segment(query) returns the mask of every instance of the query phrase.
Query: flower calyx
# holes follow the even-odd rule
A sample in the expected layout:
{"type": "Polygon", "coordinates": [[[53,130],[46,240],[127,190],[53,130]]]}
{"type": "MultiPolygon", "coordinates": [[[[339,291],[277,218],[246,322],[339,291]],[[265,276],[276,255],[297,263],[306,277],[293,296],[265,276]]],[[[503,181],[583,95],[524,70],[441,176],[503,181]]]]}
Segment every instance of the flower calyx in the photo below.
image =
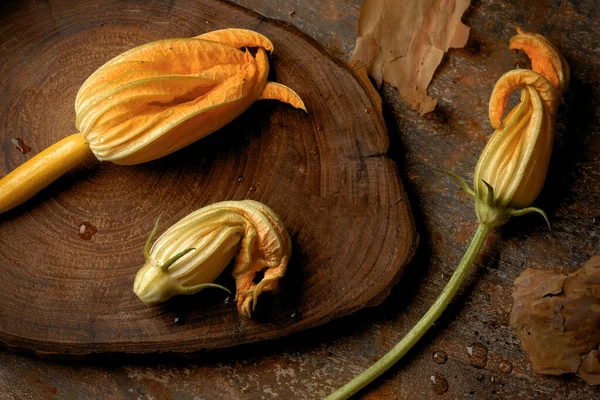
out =
{"type": "Polygon", "coordinates": [[[485,225],[491,229],[492,228],[503,225],[512,217],[522,216],[531,213],[538,213],[543,217],[547,224],[549,229],[551,229],[550,221],[546,213],[541,209],[536,207],[510,208],[503,207],[498,204],[498,200],[495,196],[494,189],[488,182],[482,180],[482,184],[487,188],[483,195],[479,197],[474,190],[470,188],[466,181],[458,175],[448,171],[436,170],[451,177],[458,183],[468,196],[475,201],[475,208],[479,223],[485,225]]]}

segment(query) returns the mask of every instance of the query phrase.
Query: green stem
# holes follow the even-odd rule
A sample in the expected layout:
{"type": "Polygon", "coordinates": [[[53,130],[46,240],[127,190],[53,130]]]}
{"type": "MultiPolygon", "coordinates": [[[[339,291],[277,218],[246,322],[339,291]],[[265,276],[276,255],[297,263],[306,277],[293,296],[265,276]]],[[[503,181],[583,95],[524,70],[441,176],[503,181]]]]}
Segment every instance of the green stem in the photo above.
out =
{"type": "Polygon", "coordinates": [[[415,326],[385,355],[370,367],[352,380],[324,399],[329,400],[347,399],[354,394],[363,388],[401,359],[418,341],[436,321],[447,307],[464,280],[483,245],[492,227],[485,224],[480,224],[477,229],[465,254],[445,288],[427,312],[415,326]]]}

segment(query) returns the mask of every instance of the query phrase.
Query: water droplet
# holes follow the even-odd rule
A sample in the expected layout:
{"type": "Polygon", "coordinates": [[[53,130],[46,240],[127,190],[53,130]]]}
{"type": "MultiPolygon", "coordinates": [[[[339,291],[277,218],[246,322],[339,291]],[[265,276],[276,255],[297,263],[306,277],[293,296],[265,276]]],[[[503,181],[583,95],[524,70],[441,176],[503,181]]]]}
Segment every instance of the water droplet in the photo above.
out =
{"type": "Polygon", "coordinates": [[[295,311],[289,315],[293,319],[298,320],[302,319],[302,313],[299,311],[295,311]]]}
{"type": "Polygon", "coordinates": [[[507,373],[507,374],[511,372],[512,370],[512,364],[508,361],[501,361],[498,366],[498,370],[499,368],[500,372],[507,373]]]}
{"type": "Polygon", "coordinates": [[[97,232],[97,228],[92,225],[91,223],[86,221],[86,222],[81,223],[78,232],[79,236],[84,240],[90,240],[95,233],[97,232]]]}
{"type": "Polygon", "coordinates": [[[184,325],[185,323],[185,317],[181,315],[176,315],[174,319],[174,323],[178,325],[184,325]]]}
{"type": "Polygon", "coordinates": [[[435,352],[434,352],[432,357],[434,362],[438,364],[442,364],[446,362],[447,360],[447,355],[444,351],[440,350],[439,350],[435,352]]]}
{"type": "Polygon", "coordinates": [[[243,176],[239,176],[238,178],[238,182],[241,182],[243,178],[243,176]]]}
{"type": "Polygon", "coordinates": [[[103,136],[102,135],[99,139],[99,143],[100,141],[101,143],[105,141],[105,137],[103,136]]]}
{"type": "Polygon", "coordinates": [[[231,296],[227,296],[224,300],[223,302],[225,305],[229,304],[230,300],[231,300],[230,297],[231,296]]]}
{"type": "Polygon", "coordinates": [[[30,146],[26,145],[22,139],[20,138],[12,138],[11,141],[14,146],[23,154],[27,154],[28,153],[32,150],[30,146]]]}
{"type": "Polygon", "coordinates": [[[467,350],[469,358],[471,365],[477,368],[484,368],[487,363],[487,357],[488,351],[487,347],[480,343],[474,343],[470,346],[467,346],[467,350]]]}
{"type": "Polygon", "coordinates": [[[434,374],[436,375],[431,375],[430,379],[434,393],[441,395],[447,392],[449,388],[448,381],[443,376],[439,374],[434,374]]]}

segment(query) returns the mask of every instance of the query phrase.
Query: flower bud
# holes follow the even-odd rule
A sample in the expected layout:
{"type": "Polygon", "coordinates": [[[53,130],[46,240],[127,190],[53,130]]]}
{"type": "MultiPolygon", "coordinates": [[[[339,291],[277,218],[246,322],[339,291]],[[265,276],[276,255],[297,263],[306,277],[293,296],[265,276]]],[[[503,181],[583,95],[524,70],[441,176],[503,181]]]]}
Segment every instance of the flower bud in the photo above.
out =
{"type": "Polygon", "coordinates": [[[552,148],[555,118],[561,95],[568,80],[568,66],[562,57],[546,39],[539,35],[524,33],[519,30],[519,34],[511,38],[511,49],[523,49],[532,60],[532,70],[523,69],[511,71],[503,75],[495,85],[490,99],[489,110],[491,124],[496,129],[479,159],[474,176],[474,185],[476,201],[476,211],[480,222],[492,225],[499,225],[505,222],[515,210],[529,207],[537,197],[543,187],[552,148]],[[519,104],[502,120],[501,118],[510,95],[517,87],[521,87],[521,96],[519,104]]]}
{"type": "Polygon", "coordinates": [[[75,124],[80,131],[56,143],[30,159],[0,180],[0,214],[24,202],[66,172],[86,159],[90,151],[101,161],[105,160],[124,165],[138,164],[165,156],[220,129],[241,114],[256,100],[279,100],[306,111],[305,105],[296,92],[284,85],[268,81],[269,63],[266,51],[273,51],[273,45],[264,35],[245,29],[222,29],[191,38],[162,40],[134,48],[105,63],[86,80],[77,93],[75,104],[76,117],[75,124]],[[245,47],[259,47],[255,55],[239,49],[245,47]]]}
{"type": "Polygon", "coordinates": [[[266,51],[273,51],[273,45],[264,35],[244,29],[225,29],[190,38],[167,39],[146,44],[127,51],[104,64],[85,81],[78,92],[75,103],[76,125],[98,159],[125,165],[137,164],[164,156],[216,131],[237,117],[257,99],[275,99],[287,102],[298,108],[305,109],[301,99],[294,91],[283,85],[267,81],[269,65],[266,51]],[[259,47],[256,56],[239,49],[243,47],[259,47]]]}
{"type": "Polygon", "coordinates": [[[207,287],[223,287],[211,283],[218,277],[237,254],[232,273],[236,283],[236,293],[238,313],[250,318],[260,292],[277,289],[279,279],[284,276],[291,253],[291,242],[288,234],[280,220],[271,209],[259,202],[248,200],[242,201],[226,201],[207,206],[188,215],[165,231],[150,248],[150,243],[157,228],[157,225],[148,240],[145,250],[146,262],[136,275],[133,289],[143,303],[152,304],[163,302],[176,295],[196,293],[207,287]],[[258,283],[254,282],[256,274],[264,269],[264,276],[258,283]]]}

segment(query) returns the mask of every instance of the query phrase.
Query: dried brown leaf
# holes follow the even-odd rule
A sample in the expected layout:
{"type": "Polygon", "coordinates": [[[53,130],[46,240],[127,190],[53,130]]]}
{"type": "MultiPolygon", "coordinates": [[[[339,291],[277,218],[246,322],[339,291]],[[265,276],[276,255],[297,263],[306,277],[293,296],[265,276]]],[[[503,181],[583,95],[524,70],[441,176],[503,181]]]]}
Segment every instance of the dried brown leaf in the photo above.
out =
{"type": "Polygon", "coordinates": [[[422,114],[432,111],[438,101],[427,95],[427,89],[432,77],[444,54],[450,48],[459,48],[465,46],[469,33],[469,28],[460,21],[461,17],[470,4],[470,0],[406,0],[402,1],[382,0],[364,0],[361,6],[359,18],[358,37],[352,58],[367,66],[369,73],[379,87],[383,79],[398,89],[401,99],[414,109],[422,114]]]}
{"type": "Polygon", "coordinates": [[[531,359],[535,372],[542,374],[559,375],[565,373],[576,373],[591,384],[600,384],[600,366],[597,349],[600,343],[600,256],[594,256],[580,269],[571,274],[566,275],[559,272],[527,268],[515,281],[515,288],[513,294],[514,304],[511,314],[511,323],[523,347],[531,359]]]}
{"type": "Polygon", "coordinates": [[[577,374],[582,378],[588,383],[592,385],[596,385],[600,384],[600,351],[596,350],[592,350],[585,358],[582,362],[577,374]]]}

